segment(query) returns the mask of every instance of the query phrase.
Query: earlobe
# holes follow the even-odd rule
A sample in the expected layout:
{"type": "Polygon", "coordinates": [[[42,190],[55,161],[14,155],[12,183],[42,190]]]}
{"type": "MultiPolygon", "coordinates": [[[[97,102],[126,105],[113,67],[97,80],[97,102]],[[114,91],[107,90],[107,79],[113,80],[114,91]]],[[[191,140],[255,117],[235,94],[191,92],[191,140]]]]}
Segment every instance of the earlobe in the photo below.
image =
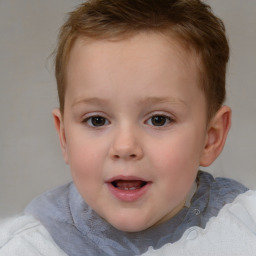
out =
{"type": "Polygon", "coordinates": [[[231,109],[227,106],[222,106],[215,115],[210,122],[208,127],[206,140],[204,150],[201,158],[200,165],[203,166],[208,166],[218,157],[222,150],[225,144],[226,140],[231,124],[231,109]]]}
{"type": "Polygon", "coordinates": [[[63,156],[66,163],[68,164],[67,149],[66,143],[66,139],[64,125],[63,118],[61,113],[59,109],[54,109],[52,112],[52,113],[54,120],[54,124],[59,137],[60,144],[63,156]]]}

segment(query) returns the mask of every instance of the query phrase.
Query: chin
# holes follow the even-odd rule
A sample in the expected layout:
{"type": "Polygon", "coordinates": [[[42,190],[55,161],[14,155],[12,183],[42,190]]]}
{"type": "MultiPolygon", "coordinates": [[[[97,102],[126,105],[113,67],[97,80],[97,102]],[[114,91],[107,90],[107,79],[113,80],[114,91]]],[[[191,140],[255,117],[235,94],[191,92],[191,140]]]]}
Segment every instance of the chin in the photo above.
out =
{"type": "Polygon", "coordinates": [[[139,232],[144,230],[150,227],[151,225],[146,224],[148,223],[144,223],[144,221],[140,222],[137,220],[135,223],[134,219],[132,220],[125,220],[119,221],[109,222],[112,226],[121,231],[126,232],[139,232]]]}
{"type": "Polygon", "coordinates": [[[114,226],[115,228],[121,231],[126,232],[138,232],[142,231],[146,229],[145,227],[131,226],[125,225],[125,226],[123,225],[121,226],[114,226]]]}

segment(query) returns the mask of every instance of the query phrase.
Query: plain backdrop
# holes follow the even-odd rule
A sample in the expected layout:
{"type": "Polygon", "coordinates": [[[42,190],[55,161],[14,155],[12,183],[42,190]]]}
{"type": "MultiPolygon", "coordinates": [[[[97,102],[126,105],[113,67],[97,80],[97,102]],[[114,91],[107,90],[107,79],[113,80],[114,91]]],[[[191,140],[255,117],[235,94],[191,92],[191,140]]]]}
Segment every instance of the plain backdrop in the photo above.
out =
{"type": "MultiPolygon", "coordinates": [[[[63,162],[57,136],[55,131],[51,114],[51,110],[58,106],[56,86],[54,78],[53,60],[50,56],[55,47],[58,30],[65,19],[65,14],[84,1],[72,0],[0,0],[0,217],[4,217],[18,213],[37,195],[49,189],[65,183],[71,180],[68,167],[63,162]]],[[[231,56],[227,79],[227,89],[228,95],[227,104],[233,108],[233,124],[226,145],[222,154],[214,164],[206,169],[215,176],[221,176],[233,178],[245,184],[250,188],[256,188],[256,88],[255,84],[256,80],[256,0],[208,0],[216,14],[222,18],[226,26],[231,48],[231,56]]]]}

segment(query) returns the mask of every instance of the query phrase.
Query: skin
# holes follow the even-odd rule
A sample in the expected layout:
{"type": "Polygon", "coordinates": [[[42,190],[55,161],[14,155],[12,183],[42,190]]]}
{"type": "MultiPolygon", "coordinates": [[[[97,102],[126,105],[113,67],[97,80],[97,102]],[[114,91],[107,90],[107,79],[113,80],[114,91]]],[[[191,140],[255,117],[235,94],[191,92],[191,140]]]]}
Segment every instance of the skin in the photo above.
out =
{"type": "MultiPolygon", "coordinates": [[[[55,123],[59,136],[64,159],[69,165],[74,182],[78,190],[86,202],[103,218],[119,230],[134,232],[143,230],[172,218],[176,213],[180,211],[195,179],[199,166],[207,166],[212,163],[222,150],[230,125],[231,110],[224,105],[208,124],[206,119],[207,111],[205,96],[199,87],[199,77],[197,57],[193,52],[188,52],[175,40],[157,34],[141,33],[124,40],[116,41],[101,40],[89,41],[78,39],[72,49],[67,69],[67,87],[63,116],[57,108],[53,112],[55,123]],[[121,179],[137,179],[148,182],[146,188],[142,195],[131,200],[122,200],[110,191],[110,182],[117,177],[121,179]]],[[[133,186],[128,181],[121,186],[133,186]]]]}

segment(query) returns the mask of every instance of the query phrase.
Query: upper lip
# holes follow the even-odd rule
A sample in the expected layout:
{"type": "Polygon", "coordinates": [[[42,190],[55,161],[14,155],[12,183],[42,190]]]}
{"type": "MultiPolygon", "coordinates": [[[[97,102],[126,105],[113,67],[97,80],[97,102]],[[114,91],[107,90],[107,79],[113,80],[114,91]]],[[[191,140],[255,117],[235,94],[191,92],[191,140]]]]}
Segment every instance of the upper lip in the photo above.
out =
{"type": "Polygon", "coordinates": [[[107,180],[106,179],[106,183],[111,183],[118,180],[129,181],[136,181],[151,182],[140,177],[134,176],[129,176],[121,175],[117,175],[119,176],[115,176],[107,180]]]}

